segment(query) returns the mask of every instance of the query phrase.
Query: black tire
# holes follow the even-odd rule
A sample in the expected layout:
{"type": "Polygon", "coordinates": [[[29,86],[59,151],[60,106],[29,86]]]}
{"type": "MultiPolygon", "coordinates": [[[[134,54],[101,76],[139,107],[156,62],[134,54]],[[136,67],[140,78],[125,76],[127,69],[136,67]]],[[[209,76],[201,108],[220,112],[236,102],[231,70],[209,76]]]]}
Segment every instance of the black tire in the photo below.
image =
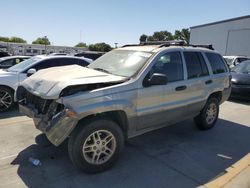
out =
{"type": "Polygon", "coordinates": [[[219,109],[219,102],[217,98],[211,97],[213,98],[209,98],[206,104],[202,110],[199,115],[194,118],[195,123],[197,127],[201,130],[207,130],[213,128],[216,123],[218,119],[219,109]],[[207,112],[211,106],[212,103],[212,106],[216,108],[216,112],[213,120],[209,121],[207,119],[207,112]]]}
{"type": "MultiPolygon", "coordinates": [[[[68,146],[68,150],[70,158],[74,165],[78,168],[88,173],[95,173],[103,171],[109,168],[114,165],[114,164],[117,160],[123,148],[124,144],[124,136],[122,131],[118,124],[112,121],[113,120],[103,119],[93,119],[93,120],[86,122],[81,123],[78,127],[74,130],[69,139],[68,146]],[[109,159],[108,160],[101,164],[93,164],[89,162],[86,156],[87,155],[92,155],[89,153],[95,154],[91,152],[84,155],[82,149],[83,151],[83,146],[86,146],[84,144],[91,140],[87,139],[90,138],[94,138],[89,136],[91,135],[95,132],[96,134],[96,131],[106,131],[112,134],[114,139],[112,139],[112,143],[115,143],[115,148],[113,153],[109,159]]],[[[103,156],[101,149],[99,148],[102,154],[98,154],[103,156]]],[[[102,137],[102,132],[99,136],[101,135],[102,137]]],[[[100,146],[101,144],[97,146],[99,147],[100,146]]]]}
{"type": "Polygon", "coordinates": [[[0,113],[10,110],[13,107],[14,103],[14,92],[10,89],[6,87],[2,86],[0,86],[0,113]],[[3,102],[2,99],[5,95],[5,99],[3,102]],[[5,93],[6,94],[8,95],[6,99],[5,93]]]}

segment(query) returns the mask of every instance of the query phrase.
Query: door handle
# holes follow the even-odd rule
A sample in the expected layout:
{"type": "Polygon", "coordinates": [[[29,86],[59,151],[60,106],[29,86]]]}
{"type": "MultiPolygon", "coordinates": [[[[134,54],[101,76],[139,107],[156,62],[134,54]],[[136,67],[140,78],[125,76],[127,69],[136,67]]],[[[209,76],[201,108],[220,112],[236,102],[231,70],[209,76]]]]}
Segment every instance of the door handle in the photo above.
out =
{"type": "Polygon", "coordinates": [[[206,84],[210,84],[214,81],[211,80],[208,80],[204,83],[206,84]]]}
{"type": "Polygon", "coordinates": [[[188,87],[184,85],[183,86],[179,86],[174,89],[177,91],[179,91],[184,90],[188,87]]]}

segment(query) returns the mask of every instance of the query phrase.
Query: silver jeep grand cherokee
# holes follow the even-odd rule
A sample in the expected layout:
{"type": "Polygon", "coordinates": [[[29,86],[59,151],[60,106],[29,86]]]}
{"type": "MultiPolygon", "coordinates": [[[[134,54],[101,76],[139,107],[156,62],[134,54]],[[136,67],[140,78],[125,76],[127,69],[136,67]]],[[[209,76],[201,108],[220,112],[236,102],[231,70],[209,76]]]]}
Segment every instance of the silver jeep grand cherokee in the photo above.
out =
{"type": "Polygon", "coordinates": [[[228,99],[231,91],[230,74],[227,66],[221,55],[213,50],[210,46],[203,46],[187,45],[167,42],[162,44],[156,44],[128,45],[110,52],[97,59],[86,68],[75,65],[42,70],[25,80],[18,88],[16,96],[19,103],[20,111],[33,119],[36,128],[44,132],[51,143],[58,147],[68,137],[68,152],[73,163],[78,167],[87,172],[97,172],[102,171],[113,165],[121,152],[126,139],[166,126],[182,121],[189,118],[193,118],[198,128],[204,130],[212,128],[218,119],[219,105],[228,99]]]}

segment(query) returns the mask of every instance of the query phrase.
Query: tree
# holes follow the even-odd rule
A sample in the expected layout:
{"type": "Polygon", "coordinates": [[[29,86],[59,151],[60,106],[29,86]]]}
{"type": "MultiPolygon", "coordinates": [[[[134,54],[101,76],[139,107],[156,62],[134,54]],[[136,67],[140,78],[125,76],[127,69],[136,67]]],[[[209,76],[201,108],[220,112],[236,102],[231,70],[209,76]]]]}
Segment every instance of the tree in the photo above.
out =
{"type": "Polygon", "coordinates": [[[20,43],[27,43],[25,40],[19,37],[11,37],[10,39],[9,37],[9,42],[20,43]]]}
{"type": "Polygon", "coordinates": [[[4,37],[0,37],[0,41],[4,42],[8,42],[21,43],[25,43],[27,42],[23,39],[19,37],[10,37],[12,38],[4,37]]]}
{"type": "Polygon", "coordinates": [[[9,42],[9,38],[7,37],[1,37],[0,35],[0,41],[3,42],[9,42]]]}
{"type": "Polygon", "coordinates": [[[46,36],[41,38],[40,37],[36,39],[36,40],[31,43],[33,44],[39,44],[46,45],[50,45],[50,41],[49,40],[46,36]]]}
{"type": "Polygon", "coordinates": [[[141,35],[139,41],[140,39],[140,43],[146,42],[147,40],[147,38],[148,36],[144,34],[141,35]]]}
{"type": "Polygon", "coordinates": [[[152,36],[148,36],[147,39],[147,41],[162,41],[173,40],[174,38],[174,37],[171,32],[165,31],[158,31],[154,32],[152,36]]]}
{"type": "Polygon", "coordinates": [[[148,36],[147,39],[147,41],[155,41],[154,37],[152,36],[148,36]]]}
{"type": "Polygon", "coordinates": [[[144,34],[140,36],[140,42],[145,40],[145,36],[146,37],[146,41],[167,41],[176,39],[177,40],[183,40],[189,43],[190,36],[190,32],[188,28],[184,28],[181,30],[175,30],[175,32],[173,35],[172,33],[165,30],[166,31],[158,31],[154,32],[152,36],[148,36],[144,34]]]}
{"type": "Polygon", "coordinates": [[[96,51],[107,52],[113,49],[112,48],[110,45],[103,42],[102,43],[98,43],[89,45],[89,50],[92,51],[96,51]]]}
{"type": "Polygon", "coordinates": [[[86,43],[80,42],[76,45],[74,46],[76,47],[87,47],[86,43]]]}
{"type": "Polygon", "coordinates": [[[165,34],[161,31],[159,32],[153,32],[155,33],[151,36],[153,37],[155,41],[163,41],[165,38],[165,34]]]}
{"type": "Polygon", "coordinates": [[[181,30],[175,30],[175,33],[174,38],[178,40],[182,40],[186,41],[187,45],[189,43],[190,37],[190,32],[188,28],[185,28],[181,30]]]}

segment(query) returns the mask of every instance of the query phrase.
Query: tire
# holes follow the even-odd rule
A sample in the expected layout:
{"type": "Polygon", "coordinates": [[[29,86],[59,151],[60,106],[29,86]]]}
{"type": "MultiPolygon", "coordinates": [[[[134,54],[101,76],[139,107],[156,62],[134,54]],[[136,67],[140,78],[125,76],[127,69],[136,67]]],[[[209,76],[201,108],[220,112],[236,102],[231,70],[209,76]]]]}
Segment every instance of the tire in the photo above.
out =
{"type": "Polygon", "coordinates": [[[219,109],[219,102],[217,98],[211,97],[213,98],[209,98],[206,104],[202,110],[199,115],[194,118],[195,123],[197,127],[201,130],[207,130],[213,128],[216,123],[218,119],[219,109]]]}
{"type": "Polygon", "coordinates": [[[0,86],[0,113],[3,112],[10,110],[13,107],[14,103],[14,92],[10,89],[6,87],[0,86]]]}
{"type": "Polygon", "coordinates": [[[110,120],[106,119],[94,119],[91,121],[85,122],[78,126],[71,135],[69,139],[68,146],[68,150],[70,158],[74,165],[78,168],[88,173],[95,173],[103,171],[113,166],[117,160],[123,148],[124,144],[124,137],[123,133],[118,124],[110,120]],[[83,147],[85,147],[85,152],[83,152],[83,147]]]}

